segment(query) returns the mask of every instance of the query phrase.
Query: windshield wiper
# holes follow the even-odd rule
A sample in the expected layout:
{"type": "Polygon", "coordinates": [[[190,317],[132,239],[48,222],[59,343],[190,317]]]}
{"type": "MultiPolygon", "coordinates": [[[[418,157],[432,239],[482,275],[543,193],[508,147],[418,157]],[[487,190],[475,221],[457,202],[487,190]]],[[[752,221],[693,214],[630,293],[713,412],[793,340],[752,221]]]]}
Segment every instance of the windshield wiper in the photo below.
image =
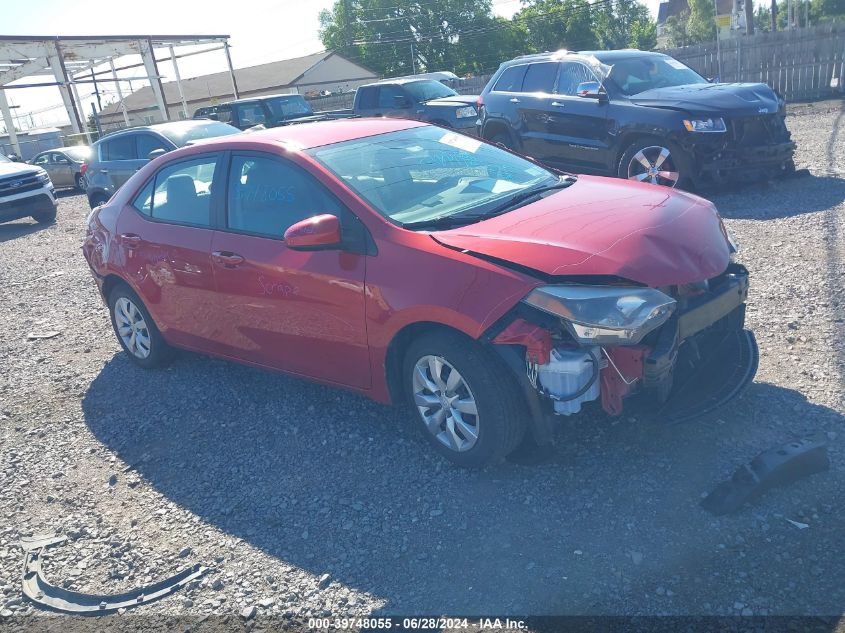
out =
{"type": "Polygon", "coordinates": [[[567,188],[577,180],[574,176],[562,176],[557,182],[532,188],[515,194],[504,203],[485,213],[469,214],[459,214],[437,217],[426,220],[402,224],[403,228],[412,230],[426,228],[452,228],[469,224],[491,218],[505,213],[535,197],[540,197],[543,193],[567,188]]]}

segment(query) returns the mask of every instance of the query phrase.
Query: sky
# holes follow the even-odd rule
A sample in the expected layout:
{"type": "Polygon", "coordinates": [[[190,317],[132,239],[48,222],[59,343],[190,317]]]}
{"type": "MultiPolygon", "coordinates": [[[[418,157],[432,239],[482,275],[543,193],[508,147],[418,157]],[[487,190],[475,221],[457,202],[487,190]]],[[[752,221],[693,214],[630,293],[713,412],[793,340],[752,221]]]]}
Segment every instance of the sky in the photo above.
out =
{"type": "MultiPolygon", "coordinates": [[[[198,34],[229,35],[233,65],[237,68],[306,55],[323,49],[318,36],[318,16],[321,10],[332,7],[334,0],[249,0],[241,10],[236,3],[201,3],[176,0],[133,0],[129,2],[106,2],[98,0],[0,0],[0,35],[77,35],[198,34]]],[[[57,88],[7,90],[7,96],[23,127],[65,124],[67,119],[57,88]]],[[[222,50],[179,60],[179,71],[182,79],[226,69],[226,63],[222,50]]],[[[521,6],[521,0],[493,0],[494,14],[510,18],[521,6]]],[[[91,84],[79,84],[85,112],[90,112],[93,100],[91,84]]],[[[165,82],[175,80],[171,63],[161,63],[158,68],[165,82]]],[[[143,68],[121,72],[121,77],[143,76],[143,68]]],[[[106,85],[105,101],[116,99],[114,86],[106,85]]],[[[654,15],[660,0],[645,0],[654,15]]],[[[121,87],[125,94],[129,92],[129,83],[123,82],[121,87]]],[[[132,87],[136,90],[143,83],[133,80],[132,87]]]]}

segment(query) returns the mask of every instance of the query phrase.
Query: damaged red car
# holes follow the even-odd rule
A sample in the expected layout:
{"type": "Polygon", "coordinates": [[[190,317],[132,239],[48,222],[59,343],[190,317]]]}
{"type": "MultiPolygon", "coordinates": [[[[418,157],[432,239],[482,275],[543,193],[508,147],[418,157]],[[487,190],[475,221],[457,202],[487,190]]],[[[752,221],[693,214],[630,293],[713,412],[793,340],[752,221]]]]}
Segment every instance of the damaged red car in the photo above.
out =
{"type": "Polygon", "coordinates": [[[735,248],[713,204],[699,197],[659,186],[555,172],[506,150],[437,126],[402,120],[349,119],[305,124],[216,139],[170,152],[143,167],[105,204],[90,213],[83,251],[107,305],[118,341],[131,359],[145,368],[166,363],[175,348],[188,349],[353,389],[383,403],[409,404],[425,435],[439,452],[460,466],[483,467],[520,449],[529,452],[554,441],[556,420],[592,408],[617,416],[630,407],[676,420],[699,415],[733,398],[755,375],[758,348],[744,325],[749,273],[734,260],[735,248]]]}

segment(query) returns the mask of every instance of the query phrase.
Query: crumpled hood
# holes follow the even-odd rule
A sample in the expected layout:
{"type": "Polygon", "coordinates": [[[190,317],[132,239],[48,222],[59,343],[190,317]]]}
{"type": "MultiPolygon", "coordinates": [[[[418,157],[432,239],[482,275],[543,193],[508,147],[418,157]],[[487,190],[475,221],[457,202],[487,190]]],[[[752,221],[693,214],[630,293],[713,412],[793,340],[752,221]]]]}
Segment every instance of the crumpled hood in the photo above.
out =
{"type": "Polygon", "coordinates": [[[476,95],[456,95],[453,96],[430,100],[425,102],[424,106],[462,107],[468,105],[475,105],[480,96],[476,95]]]}
{"type": "Polygon", "coordinates": [[[730,256],[729,245],[714,206],[702,198],[667,188],[600,177],[580,176],[577,182],[566,189],[508,213],[472,225],[431,233],[434,239],[449,247],[510,262],[549,275],[575,276],[594,275],[616,276],[654,287],[690,283],[710,278],[722,273],[728,267],[730,256]]]}
{"type": "Polygon", "coordinates": [[[11,176],[26,176],[40,171],[40,169],[24,163],[9,162],[11,163],[2,162],[0,165],[0,178],[11,176]]]}
{"type": "Polygon", "coordinates": [[[770,87],[764,84],[736,83],[720,83],[718,84],[694,84],[648,90],[630,97],[631,101],[638,105],[676,109],[694,113],[708,113],[732,116],[745,116],[776,113],[779,108],[778,98],[770,87]]]}

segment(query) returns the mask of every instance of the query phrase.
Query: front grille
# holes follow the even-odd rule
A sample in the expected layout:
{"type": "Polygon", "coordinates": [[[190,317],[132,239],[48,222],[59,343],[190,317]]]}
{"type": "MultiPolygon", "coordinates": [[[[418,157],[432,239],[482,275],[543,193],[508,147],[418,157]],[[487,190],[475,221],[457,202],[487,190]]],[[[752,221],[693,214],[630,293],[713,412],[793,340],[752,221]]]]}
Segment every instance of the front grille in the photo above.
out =
{"type": "Polygon", "coordinates": [[[43,185],[38,176],[38,173],[32,173],[3,178],[0,182],[0,196],[13,195],[30,191],[36,190],[42,187],[43,185]]]}
{"type": "Polygon", "coordinates": [[[735,141],[743,146],[759,146],[788,141],[789,136],[782,118],[778,113],[757,116],[740,118],[731,120],[731,130],[735,141]]]}

